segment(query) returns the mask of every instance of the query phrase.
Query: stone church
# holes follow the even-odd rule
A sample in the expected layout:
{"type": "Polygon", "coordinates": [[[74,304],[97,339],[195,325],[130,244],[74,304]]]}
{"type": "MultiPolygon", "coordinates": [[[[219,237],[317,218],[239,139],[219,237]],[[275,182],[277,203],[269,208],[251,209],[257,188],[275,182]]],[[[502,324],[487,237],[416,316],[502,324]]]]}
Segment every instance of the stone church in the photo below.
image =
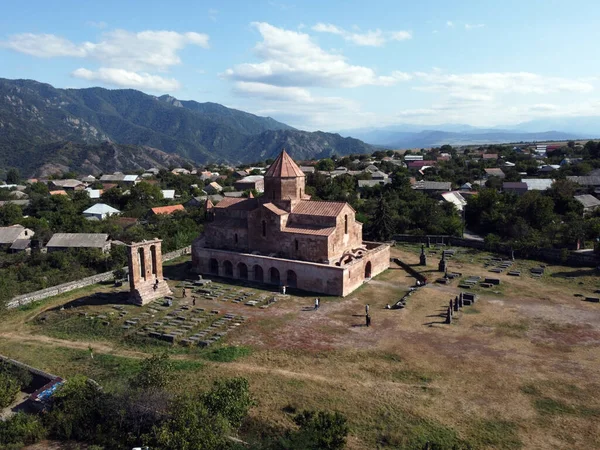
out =
{"type": "Polygon", "coordinates": [[[264,195],[258,198],[225,198],[214,206],[207,201],[208,221],[205,225],[204,233],[194,242],[192,252],[194,268],[198,273],[292,287],[314,292],[339,296],[348,295],[365,281],[387,269],[389,265],[390,250],[387,244],[362,241],[362,224],[355,219],[355,210],[346,202],[313,201],[305,191],[305,175],[284,149],[264,175],[264,195]]]}

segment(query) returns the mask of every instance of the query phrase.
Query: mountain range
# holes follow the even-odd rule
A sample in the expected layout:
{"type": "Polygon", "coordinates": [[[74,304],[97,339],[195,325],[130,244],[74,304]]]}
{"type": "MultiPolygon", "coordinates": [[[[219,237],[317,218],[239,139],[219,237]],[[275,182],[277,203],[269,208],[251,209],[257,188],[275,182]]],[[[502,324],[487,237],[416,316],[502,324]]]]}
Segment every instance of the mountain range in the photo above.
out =
{"type": "Polygon", "coordinates": [[[38,174],[41,168],[54,170],[53,166],[94,173],[135,167],[145,159],[136,153],[152,153],[151,159],[160,164],[172,155],[197,163],[224,162],[233,164],[255,162],[276,156],[283,147],[296,159],[308,159],[325,157],[333,154],[372,153],[375,148],[356,139],[330,133],[301,131],[268,117],[262,117],[213,103],[200,103],[193,101],[182,101],[170,96],[155,97],[135,90],[109,90],[101,88],[73,89],[58,89],[38,81],[0,79],[0,166],[5,167],[17,167],[27,174],[38,174]],[[109,167],[110,158],[101,158],[91,162],[82,156],[92,155],[94,149],[104,152],[118,151],[120,158],[109,167]],[[77,158],[69,159],[65,148],[76,150],[77,158]],[[94,147],[107,143],[115,146],[94,147]]]}
{"type": "Polygon", "coordinates": [[[341,135],[354,137],[373,145],[402,149],[407,148],[424,148],[446,144],[457,145],[478,145],[500,143],[542,141],[555,141],[577,139],[590,139],[600,137],[600,116],[589,116],[587,117],[562,117],[537,119],[515,125],[489,128],[480,128],[465,124],[450,124],[428,125],[402,124],[384,127],[355,129],[340,131],[341,135]]]}

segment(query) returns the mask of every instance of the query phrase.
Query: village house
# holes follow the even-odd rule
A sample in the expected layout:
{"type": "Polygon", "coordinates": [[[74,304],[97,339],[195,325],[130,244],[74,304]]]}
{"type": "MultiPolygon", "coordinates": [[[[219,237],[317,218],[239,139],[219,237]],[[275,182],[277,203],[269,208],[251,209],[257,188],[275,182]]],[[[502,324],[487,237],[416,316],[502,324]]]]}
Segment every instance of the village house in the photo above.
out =
{"type": "Polygon", "coordinates": [[[451,182],[426,181],[416,181],[411,187],[415,190],[423,191],[429,193],[439,193],[451,190],[451,182]]]}
{"type": "Polygon", "coordinates": [[[265,173],[265,194],[259,198],[226,198],[214,207],[209,203],[210,219],[205,225],[204,233],[194,242],[192,250],[192,262],[196,271],[205,274],[279,285],[332,295],[346,296],[367,280],[389,267],[389,245],[362,241],[362,224],[355,219],[355,212],[347,202],[312,201],[305,191],[305,175],[287,153],[283,151],[265,173]]]}
{"type": "Polygon", "coordinates": [[[115,173],[113,174],[102,175],[99,181],[105,183],[113,183],[136,184],[139,180],[139,176],[134,174],[128,175],[121,173],[115,173]]]}
{"type": "Polygon", "coordinates": [[[159,207],[151,208],[151,213],[155,215],[169,215],[174,213],[178,211],[185,211],[185,209],[183,205],[179,204],[175,205],[159,207]]]}
{"type": "Polygon", "coordinates": [[[242,191],[249,190],[255,190],[260,193],[264,192],[264,176],[260,175],[251,175],[243,178],[234,182],[234,186],[236,190],[242,191]]]}
{"type": "Polygon", "coordinates": [[[104,254],[110,252],[111,244],[108,234],[100,233],[55,233],[49,241],[46,246],[48,252],[72,249],[89,248],[101,250],[104,254]]]}
{"type": "Polygon", "coordinates": [[[68,191],[73,191],[84,190],[86,186],[83,182],[73,179],[66,179],[64,180],[52,180],[51,183],[53,187],[63,190],[68,191]]]}
{"type": "Polygon", "coordinates": [[[0,247],[11,252],[26,251],[30,248],[31,239],[35,234],[33,230],[26,228],[21,225],[16,224],[11,226],[4,227],[0,227],[0,247]]]}
{"type": "Polygon", "coordinates": [[[120,211],[106,204],[102,203],[98,203],[93,205],[89,208],[84,211],[83,212],[84,217],[89,220],[102,220],[112,215],[120,214],[120,211]]]}
{"type": "Polygon", "coordinates": [[[513,193],[518,195],[522,195],[528,191],[528,187],[526,183],[522,182],[504,182],[502,186],[502,190],[507,193],[513,193]]]}
{"type": "Polygon", "coordinates": [[[491,177],[505,178],[505,175],[501,168],[487,168],[485,170],[484,168],[485,174],[485,178],[488,179],[491,177]]]}
{"type": "Polygon", "coordinates": [[[577,195],[573,198],[583,205],[583,213],[586,214],[591,213],[596,210],[600,207],[600,202],[597,198],[592,195],[589,194],[577,195]]]}
{"type": "Polygon", "coordinates": [[[535,190],[545,190],[549,189],[552,185],[554,181],[553,179],[524,179],[520,180],[527,185],[528,191],[535,190]]]}
{"type": "Polygon", "coordinates": [[[221,185],[220,185],[216,182],[212,182],[203,188],[204,192],[208,194],[216,194],[220,193],[223,189],[221,185]]]}

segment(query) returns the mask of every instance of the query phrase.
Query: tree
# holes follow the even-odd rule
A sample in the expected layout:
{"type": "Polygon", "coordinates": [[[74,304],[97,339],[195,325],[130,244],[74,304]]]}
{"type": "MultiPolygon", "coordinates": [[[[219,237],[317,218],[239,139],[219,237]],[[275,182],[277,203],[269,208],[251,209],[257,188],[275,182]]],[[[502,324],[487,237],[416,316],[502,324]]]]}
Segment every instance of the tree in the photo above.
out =
{"type": "Polygon", "coordinates": [[[170,411],[170,417],[154,427],[149,444],[153,448],[159,448],[163,450],[189,450],[202,449],[206,450],[227,448],[229,428],[227,420],[221,415],[213,415],[205,405],[188,395],[179,397],[173,402],[170,411]]]}
{"type": "Polygon", "coordinates": [[[0,420],[0,448],[5,449],[15,449],[24,447],[35,443],[43,439],[46,435],[46,431],[42,424],[37,416],[19,412],[5,421],[0,420]]]}
{"type": "Polygon", "coordinates": [[[143,359],[139,372],[130,380],[130,384],[133,388],[145,390],[150,389],[161,389],[166,387],[169,383],[173,369],[173,365],[167,353],[163,353],[160,355],[154,355],[149,358],[143,359]]]}
{"type": "Polygon", "coordinates": [[[5,408],[9,406],[15,399],[21,387],[17,379],[5,372],[0,372],[0,408],[5,408]]]}
{"type": "Polygon", "coordinates": [[[376,241],[385,241],[390,239],[394,232],[394,225],[391,216],[391,212],[388,204],[382,194],[379,199],[373,215],[370,221],[371,225],[370,233],[376,241]]]}
{"type": "Polygon", "coordinates": [[[333,160],[329,158],[327,158],[319,161],[316,166],[317,170],[322,171],[333,171],[335,168],[335,164],[333,160]]]}
{"type": "Polygon", "coordinates": [[[295,435],[291,435],[292,448],[320,449],[333,450],[344,449],[346,442],[346,438],[349,431],[346,418],[340,412],[312,411],[303,411],[294,417],[294,421],[301,428],[295,435]],[[302,447],[297,445],[301,443],[302,447]]]}
{"type": "Polygon", "coordinates": [[[8,170],[6,177],[6,183],[9,184],[18,184],[21,178],[19,170],[15,168],[12,168],[8,170]]]}
{"type": "Polygon", "coordinates": [[[8,203],[1,207],[0,208],[0,226],[7,226],[15,224],[20,223],[23,218],[22,210],[21,207],[12,203],[8,203]]]}
{"type": "Polygon", "coordinates": [[[160,187],[146,182],[141,182],[131,187],[128,202],[128,208],[132,209],[142,207],[147,209],[156,206],[163,197],[160,187]]]}
{"type": "Polygon", "coordinates": [[[211,413],[215,415],[220,414],[235,428],[239,427],[243,419],[247,416],[249,409],[254,403],[249,391],[249,385],[247,379],[243,378],[232,378],[234,379],[220,380],[216,381],[212,389],[203,396],[203,402],[211,413]]]}

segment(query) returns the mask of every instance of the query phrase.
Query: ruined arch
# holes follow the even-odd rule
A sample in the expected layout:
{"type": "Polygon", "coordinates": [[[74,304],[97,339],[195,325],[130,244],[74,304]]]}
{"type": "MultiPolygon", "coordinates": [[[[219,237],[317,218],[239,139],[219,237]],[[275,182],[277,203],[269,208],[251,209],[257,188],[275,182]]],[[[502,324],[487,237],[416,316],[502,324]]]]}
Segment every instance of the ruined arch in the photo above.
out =
{"type": "Polygon", "coordinates": [[[260,282],[264,282],[264,275],[262,267],[258,265],[254,265],[253,268],[254,280],[260,282]]]}
{"type": "Polygon", "coordinates": [[[215,275],[219,275],[219,265],[218,261],[214,258],[211,258],[209,261],[209,273],[215,275]]]}
{"type": "Polygon", "coordinates": [[[145,255],[145,251],[143,247],[139,247],[141,248],[138,248],[138,254],[140,273],[140,278],[146,280],[146,266],[145,255]]]}
{"type": "Polygon", "coordinates": [[[371,278],[372,270],[372,266],[370,261],[366,263],[365,268],[365,279],[369,279],[371,278]]]}
{"type": "Polygon", "coordinates": [[[286,283],[288,287],[292,287],[293,288],[297,287],[297,274],[292,270],[288,270],[286,274],[286,283]]]}
{"type": "Polygon", "coordinates": [[[278,269],[272,266],[269,270],[269,281],[271,284],[275,284],[279,285],[281,280],[280,279],[280,273],[278,269]]]}
{"type": "Polygon", "coordinates": [[[223,263],[223,268],[224,276],[229,277],[233,277],[233,265],[231,261],[227,260],[226,259],[223,263]]]}
{"type": "Polygon", "coordinates": [[[241,279],[247,280],[248,278],[248,268],[246,264],[242,262],[241,262],[237,265],[239,277],[241,279]]]}

